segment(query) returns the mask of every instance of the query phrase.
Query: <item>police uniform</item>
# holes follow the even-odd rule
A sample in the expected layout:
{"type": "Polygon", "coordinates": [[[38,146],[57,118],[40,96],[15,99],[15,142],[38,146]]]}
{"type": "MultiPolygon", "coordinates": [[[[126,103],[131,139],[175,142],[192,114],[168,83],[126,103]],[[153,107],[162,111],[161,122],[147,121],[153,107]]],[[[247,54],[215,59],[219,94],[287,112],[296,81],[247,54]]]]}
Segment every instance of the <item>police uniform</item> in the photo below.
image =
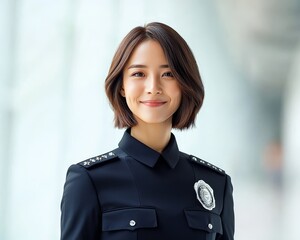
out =
{"type": "Polygon", "coordinates": [[[61,206],[61,240],[68,240],[187,240],[213,240],[217,239],[228,240],[234,240],[234,217],[231,178],[221,169],[196,157],[180,152],[173,133],[167,146],[161,154],[157,152],[132,137],[128,128],[119,144],[119,148],[105,154],[92,158],[71,166],[68,170],[61,206]]]}

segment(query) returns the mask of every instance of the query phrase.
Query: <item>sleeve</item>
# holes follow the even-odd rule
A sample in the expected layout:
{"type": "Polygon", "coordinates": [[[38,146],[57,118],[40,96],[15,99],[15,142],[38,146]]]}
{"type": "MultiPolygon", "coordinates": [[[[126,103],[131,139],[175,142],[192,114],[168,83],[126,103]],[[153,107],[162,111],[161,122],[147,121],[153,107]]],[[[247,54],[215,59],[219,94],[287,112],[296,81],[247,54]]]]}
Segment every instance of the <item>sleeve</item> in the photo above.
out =
{"type": "Polygon", "coordinates": [[[101,213],[96,190],[90,177],[86,169],[78,165],[72,165],[68,170],[61,203],[61,240],[85,240],[100,239],[101,229],[101,213]]]}
{"type": "Polygon", "coordinates": [[[224,203],[223,210],[221,214],[223,229],[223,235],[219,236],[218,240],[234,240],[235,222],[234,215],[234,211],[233,192],[233,187],[232,185],[230,176],[226,175],[226,183],[224,195],[224,203]]]}

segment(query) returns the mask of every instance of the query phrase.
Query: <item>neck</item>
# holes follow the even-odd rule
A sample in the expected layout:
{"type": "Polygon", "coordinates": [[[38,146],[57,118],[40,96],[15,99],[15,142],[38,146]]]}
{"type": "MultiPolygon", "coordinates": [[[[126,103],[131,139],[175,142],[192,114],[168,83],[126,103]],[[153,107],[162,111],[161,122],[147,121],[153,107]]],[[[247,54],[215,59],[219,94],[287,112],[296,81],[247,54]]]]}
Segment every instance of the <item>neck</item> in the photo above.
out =
{"type": "Polygon", "coordinates": [[[170,124],[166,125],[162,124],[143,124],[139,123],[139,124],[131,128],[131,135],[138,140],[154,150],[161,153],[167,145],[170,139],[171,135],[171,130],[172,128],[170,124]]]}

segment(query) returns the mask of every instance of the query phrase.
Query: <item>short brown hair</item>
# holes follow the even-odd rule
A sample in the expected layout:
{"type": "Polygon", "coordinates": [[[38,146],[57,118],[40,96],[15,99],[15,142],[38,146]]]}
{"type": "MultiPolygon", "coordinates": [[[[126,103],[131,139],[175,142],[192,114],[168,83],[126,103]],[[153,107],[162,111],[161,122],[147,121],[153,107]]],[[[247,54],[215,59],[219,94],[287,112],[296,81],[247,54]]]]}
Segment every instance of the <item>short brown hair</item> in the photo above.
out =
{"type": "Polygon", "coordinates": [[[142,42],[149,39],[157,41],[161,46],[164,52],[173,75],[178,80],[182,95],[181,103],[179,107],[172,117],[172,127],[181,130],[195,125],[195,118],[202,105],[204,97],[204,89],[196,61],[192,52],[184,39],[172,28],[162,23],[155,22],[147,24],[143,27],[136,27],[127,34],[120,44],[113,58],[105,83],[105,90],[115,115],[115,126],[119,128],[131,127],[138,124],[129,108],[124,97],[120,94],[123,82],[123,71],[126,64],[135,48],[142,42]]]}

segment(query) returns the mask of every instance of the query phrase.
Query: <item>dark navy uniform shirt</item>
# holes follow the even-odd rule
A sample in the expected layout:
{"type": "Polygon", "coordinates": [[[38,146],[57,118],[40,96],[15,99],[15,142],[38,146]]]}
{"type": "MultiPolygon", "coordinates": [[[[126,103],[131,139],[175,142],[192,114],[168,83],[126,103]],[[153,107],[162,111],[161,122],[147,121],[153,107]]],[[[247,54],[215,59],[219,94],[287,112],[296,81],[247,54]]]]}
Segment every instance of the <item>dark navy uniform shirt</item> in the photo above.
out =
{"type": "Polygon", "coordinates": [[[224,171],[215,166],[196,157],[180,152],[173,134],[168,145],[161,154],[148,147],[131,136],[128,128],[121,140],[118,148],[106,154],[91,158],[70,167],[68,171],[61,206],[61,240],[68,240],[213,240],[217,239],[228,240],[234,240],[234,218],[232,192],[232,186],[230,178],[224,171]]]}

